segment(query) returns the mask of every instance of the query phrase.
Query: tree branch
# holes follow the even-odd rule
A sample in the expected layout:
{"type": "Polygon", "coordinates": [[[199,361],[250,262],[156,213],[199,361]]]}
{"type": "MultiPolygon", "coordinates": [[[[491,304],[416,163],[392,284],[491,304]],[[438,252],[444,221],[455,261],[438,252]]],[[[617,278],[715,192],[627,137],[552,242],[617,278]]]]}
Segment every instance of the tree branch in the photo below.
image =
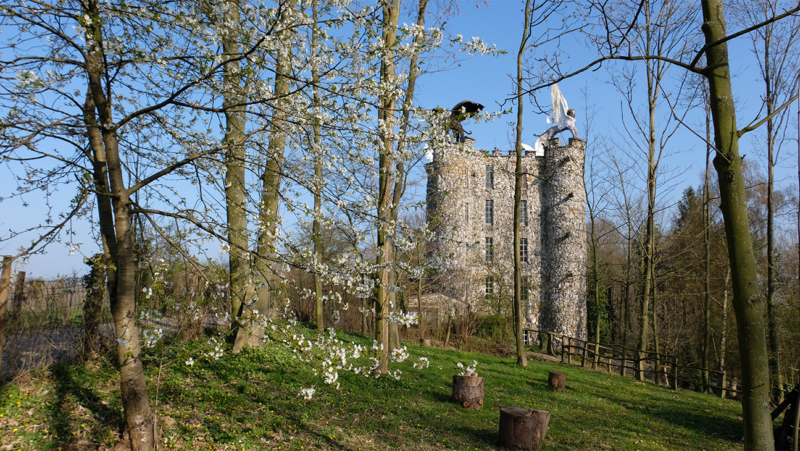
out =
{"type": "Polygon", "coordinates": [[[796,7],[784,13],[766,20],[760,23],[739,31],[726,37],[712,43],[704,45],[698,52],[694,59],[692,61],[690,65],[692,68],[696,65],[702,56],[708,49],[750,32],[800,11],[800,3],[796,7]]]}
{"type": "Polygon", "coordinates": [[[128,196],[163,176],[193,161],[208,155],[219,151],[223,148],[214,148],[191,155],[185,159],[177,162],[153,174],[137,183],[127,190],[128,196]]]}
{"type": "Polygon", "coordinates": [[[769,115],[764,118],[758,122],[750,125],[736,132],[739,137],[740,137],[746,133],[752,131],[756,129],[765,123],[786,108],[797,99],[800,94],[796,94],[796,95],[787,100],[783,105],[776,109],[769,115]]]}

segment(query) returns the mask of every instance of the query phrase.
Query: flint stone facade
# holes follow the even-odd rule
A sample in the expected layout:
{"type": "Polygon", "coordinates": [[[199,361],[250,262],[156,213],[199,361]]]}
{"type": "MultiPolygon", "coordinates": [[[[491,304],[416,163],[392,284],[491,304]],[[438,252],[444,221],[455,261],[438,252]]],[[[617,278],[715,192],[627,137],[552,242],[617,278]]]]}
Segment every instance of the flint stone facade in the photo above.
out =
{"type": "MultiPolygon", "coordinates": [[[[427,220],[437,237],[433,244],[433,252],[447,258],[438,275],[437,291],[461,301],[466,312],[501,313],[509,309],[513,298],[513,214],[516,153],[496,150],[490,153],[473,148],[474,138],[465,138],[465,151],[445,157],[434,152],[433,161],[427,165],[427,220]]],[[[522,199],[527,205],[522,214],[521,232],[524,327],[585,339],[587,334],[585,265],[586,261],[585,196],[583,177],[585,142],[573,138],[563,147],[559,137],[549,141],[543,156],[528,151],[522,156],[524,170],[522,199]]]]}

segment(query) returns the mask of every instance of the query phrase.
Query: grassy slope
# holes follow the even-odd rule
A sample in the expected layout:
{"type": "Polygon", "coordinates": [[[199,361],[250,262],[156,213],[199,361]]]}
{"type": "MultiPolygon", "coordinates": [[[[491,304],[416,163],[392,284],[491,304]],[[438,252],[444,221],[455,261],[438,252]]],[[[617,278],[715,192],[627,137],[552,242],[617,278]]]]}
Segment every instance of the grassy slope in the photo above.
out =
{"type": "MultiPolygon", "coordinates": [[[[162,356],[149,354],[146,358],[152,398],[167,449],[259,450],[264,449],[297,450],[325,449],[364,450],[496,449],[500,406],[515,406],[547,410],[552,413],[545,450],[718,450],[741,449],[741,404],[687,391],[677,392],[602,373],[551,363],[530,362],[529,368],[517,368],[511,359],[408,345],[412,357],[397,366],[404,372],[400,382],[390,378],[370,379],[341,372],[339,392],[314,377],[307,365],[299,365],[285,349],[272,347],[226,356],[216,361],[205,358],[193,366],[183,364],[190,354],[197,358],[205,341],[168,344],[162,356]],[[479,361],[478,374],[485,378],[485,404],[482,410],[467,410],[448,402],[452,375],[457,373],[456,362],[469,363],[479,361]],[[561,393],[549,392],[546,378],[551,368],[567,373],[567,389],[561,393]],[[298,397],[299,390],[315,384],[317,392],[309,402],[298,397]],[[411,364],[423,355],[432,363],[427,370],[414,370],[411,364]],[[156,396],[160,360],[163,364],[156,396]]],[[[0,449],[77,449],[86,442],[115,443],[121,425],[116,368],[106,358],[89,364],[63,363],[0,387],[0,449]]],[[[363,337],[341,334],[340,338],[366,343],[363,337]]]]}

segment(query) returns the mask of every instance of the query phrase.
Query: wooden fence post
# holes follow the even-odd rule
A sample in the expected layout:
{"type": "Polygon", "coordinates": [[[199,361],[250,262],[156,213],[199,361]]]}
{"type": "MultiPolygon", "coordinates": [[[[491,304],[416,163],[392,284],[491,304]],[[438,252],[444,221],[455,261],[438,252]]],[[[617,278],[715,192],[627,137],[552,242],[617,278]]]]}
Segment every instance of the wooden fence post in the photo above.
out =
{"type": "Polygon", "coordinates": [[[626,376],[627,356],[627,350],[624,345],[619,349],[621,349],[621,353],[620,358],[621,362],[620,373],[621,376],[626,376]]]}
{"type": "Polygon", "coordinates": [[[547,332],[548,336],[548,340],[547,351],[548,355],[554,356],[554,348],[553,344],[554,336],[553,332],[547,332]]]}
{"type": "Polygon", "coordinates": [[[71,326],[71,315],[69,298],[67,294],[67,287],[63,279],[58,279],[55,284],[55,290],[54,297],[57,305],[61,308],[62,314],[62,321],[65,326],[71,326]]]}
{"type": "Polygon", "coordinates": [[[0,275],[0,374],[2,374],[2,365],[3,349],[5,337],[5,333],[7,318],[7,313],[10,296],[10,280],[12,264],[12,257],[8,256],[3,257],[2,275],[0,275]]]}
{"type": "Polygon", "coordinates": [[[723,369],[721,376],[721,382],[718,381],[721,388],[720,392],[720,396],[723,400],[726,396],[726,391],[725,389],[727,381],[726,380],[726,373],[723,369]]]}
{"type": "Polygon", "coordinates": [[[11,318],[12,324],[16,324],[20,317],[25,296],[25,281],[26,271],[18,271],[15,284],[11,318]]]}
{"type": "Polygon", "coordinates": [[[562,336],[562,352],[565,347],[567,350],[567,364],[571,364],[572,348],[571,341],[571,337],[566,336],[562,336]],[[565,346],[564,343],[568,343],[565,346]]]}
{"type": "Polygon", "coordinates": [[[677,391],[678,387],[678,362],[677,357],[673,357],[672,380],[672,389],[677,391]]]}
{"type": "Polygon", "coordinates": [[[634,351],[635,374],[635,378],[640,381],[644,381],[644,373],[642,363],[642,355],[641,351],[634,351]]]}
{"type": "Polygon", "coordinates": [[[582,350],[582,362],[581,366],[585,368],[586,364],[587,354],[587,342],[584,341],[583,343],[582,350]]]}

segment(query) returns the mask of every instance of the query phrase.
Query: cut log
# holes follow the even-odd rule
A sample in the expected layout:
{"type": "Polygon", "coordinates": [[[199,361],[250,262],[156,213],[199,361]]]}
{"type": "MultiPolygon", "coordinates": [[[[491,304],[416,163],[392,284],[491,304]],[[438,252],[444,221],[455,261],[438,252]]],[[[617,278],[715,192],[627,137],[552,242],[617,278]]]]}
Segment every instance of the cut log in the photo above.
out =
{"type": "Polygon", "coordinates": [[[550,418],[550,412],[541,410],[531,410],[515,407],[500,408],[499,437],[499,445],[509,447],[519,447],[527,451],[540,451],[545,438],[550,418]]]}
{"type": "Polygon", "coordinates": [[[549,371],[549,383],[551,390],[560,392],[565,389],[565,384],[566,378],[565,373],[556,371],[549,371]]]}
{"type": "Polygon", "coordinates": [[[419,341],[425,346],[430,347],[431,345],[431,339],[429,338],[424,338],[419,341]]]}
{"type": "Polygon", "coordinates": [[[484,395],[484,381],[482,377],[477,377],[477,373],[472,373],[473,375],[464,376],[458,375],[453,376],[452,394],[449,401],[461,404],[464,408],[474,409],[480,409],[484,403],[483,399],[484,395]]]}

